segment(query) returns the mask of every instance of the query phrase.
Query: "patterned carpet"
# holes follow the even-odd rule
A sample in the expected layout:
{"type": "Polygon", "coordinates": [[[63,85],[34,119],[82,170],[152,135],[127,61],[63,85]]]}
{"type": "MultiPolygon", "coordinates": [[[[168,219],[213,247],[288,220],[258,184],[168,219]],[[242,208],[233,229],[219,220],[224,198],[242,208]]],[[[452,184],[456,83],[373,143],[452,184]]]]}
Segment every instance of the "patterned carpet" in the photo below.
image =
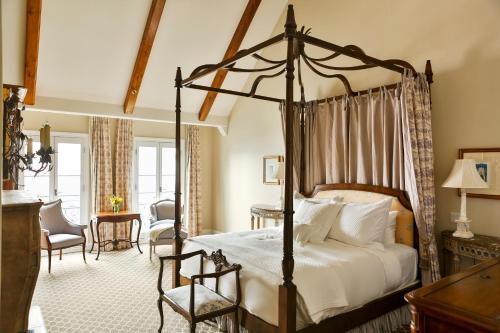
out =
{"type": "MultiPolygon", "coordinates": [[[[61,262],[56,255],[52,259],[52,274],[47,273],[47,257],[42,257],[41,268],[32,304],[33,308],[39,305],[48,333],[96,333],[157,332],[159,324],[159,314],[156,306],[157,294],[156,286],[159,268],[158,259],[148,260],[147,246],[143,245],[144,254],[140,255],[136,248],[123,251],[102,252],[98,262],[94,260],[95,254],[87,254],[87,265],[83,261],[81,252],[64,254],[61,262]]],[[[164,304],[165,322],[163,333],[189,332],[187,321],[182,317],[174,312],[164,304]]],[[[196,332],[219,332],[215,328],[206,324],[198,324],[196,332]]],[[[165,289],[171,286],[170,264],[165,267],[164,283],[165,289]]],[[[159,254],[170,254],[171,250],[170,246],[158,247],[159,254]]],[[[407,325],[393,333],[405,333],[410,331],[407,325]]]]}
{"type": "MultiPolygon", "coordinates": [[[[147,246],[143,245],[144,254],[140,255],[136,248],[123,251],[103,252],[98,261],[94,260],[95,254],[87,254],[87,265],[83,261],[81,252],[64,254],[61,262],[55,255],[52,259],[52,274],[47,273],[47,257],[42,257],[41,268],[32,304],[40,307],[48,333],[76,333],[85,332],[94,333],[157,332],[159,324],[159,316],[156,304],[157,296],[156,286],[159,267],[159,262],[155,259],[151,262],[148,257],[147,246]]],[[[165,322],[163,332],[188,332],[188,325],[184,318],[172,311],[168,306],[164,304],[165,322]]],[[[218,332],[215,328],[205,324],[199,324],[196,332],[218,332]]],[[[171,287],[170,266],[165,267],[164,284],[166,288],[171,287]]],[[[171,250],[169,246],[158,247],[159,253],[170,254],[171,250]]]]}

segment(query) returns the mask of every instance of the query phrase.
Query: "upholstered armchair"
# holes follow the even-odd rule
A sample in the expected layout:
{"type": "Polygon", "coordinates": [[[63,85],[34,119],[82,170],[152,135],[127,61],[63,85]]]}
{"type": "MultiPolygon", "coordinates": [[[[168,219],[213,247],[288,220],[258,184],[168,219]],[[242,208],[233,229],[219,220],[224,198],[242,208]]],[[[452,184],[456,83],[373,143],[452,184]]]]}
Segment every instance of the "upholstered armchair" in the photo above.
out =
{"type": "Polygon", "coordinates": [[[85,257],[85,248],[86,238],[84,232],[87,226],[73,223],[66,218],[62,210],[62,202],[59,198],[59,200],[43,204],[40,210],[41,238],[41,249],[48,251],[48,271],[51,272],[51,264],[52,250],[59,250],[59,258],[62,259],[62,249],[68,248],[81,245],[84,262],[86,262],[85,257]]]}
{"type": "MultiPolygon", "coordinates": [[[[150,239],[149,254],[151,259],[153,251],[156,254],[156,246],[161,245],[169,245],[173,243],[175,212],[175,202],[170,199],[166,199],[153,203],[150,207],[151,218],[150,219],[150,230],[149,235],[150,239]]],[[[187,238],[187,233],[183,230],[181,230],[181,238],[187,238]]]]}

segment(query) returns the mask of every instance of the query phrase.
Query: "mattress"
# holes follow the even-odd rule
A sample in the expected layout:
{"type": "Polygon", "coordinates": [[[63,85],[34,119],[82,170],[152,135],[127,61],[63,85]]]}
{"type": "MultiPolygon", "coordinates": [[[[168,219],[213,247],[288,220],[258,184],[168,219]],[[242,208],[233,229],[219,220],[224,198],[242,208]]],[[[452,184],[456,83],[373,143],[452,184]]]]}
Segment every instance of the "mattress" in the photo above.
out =
{"type": "MultiPolygon", "coordinates": [[[[401,244],[387,245],[384,251],[354,246],[329,239],[321,244],[307,244],[303,246],[294,245],[294,257],[295,261],[294,282],[297,287],[297,328],[302,328],[312,323],[317,323],[324,319],[364,305],[372,300],[414,283],[417,275],[417,254],[415,249],[401,244]]],[[[282,247],[282,236],[280,230],[273,228],[250,231],[194,237],[184,242],[183,253],[204,249],[208,254],[220,248],[230,263],[238,263],[242,265],[240,279],[242,294],[240,306],[252,314],[273,325],[278,326],[278,287],[282,282],[281,269],[282,247]]],[[[220,279],[219,291],[227,297],[235,299],[235,283],[234,276],[227,275],[220,279]]],[[[193,258],[182,262],[181,275],[189,277],[199,272],[199,258],[193,258]]],[[[207,263],[206,272],[214,271],[207,263]]],[[[207,286],[212,282],[206,281],[207,286]]]]}

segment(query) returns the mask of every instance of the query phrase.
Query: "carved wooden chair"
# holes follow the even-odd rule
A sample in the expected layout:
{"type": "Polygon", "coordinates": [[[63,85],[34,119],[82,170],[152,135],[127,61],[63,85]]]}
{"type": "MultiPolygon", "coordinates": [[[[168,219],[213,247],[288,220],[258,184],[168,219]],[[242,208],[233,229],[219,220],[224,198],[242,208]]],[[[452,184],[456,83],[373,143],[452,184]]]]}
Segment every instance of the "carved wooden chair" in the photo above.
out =
{"type": "MultiPolygon", "coordinates": [[[[149,235],[150,239],[149,244],[149,257],[152,258],[152,253],[156,251],[156,246],[173,244],[175,212],[175,202],[170,199],[164,199],[150,205],[150,211],[151,215],[150,222],[150,228],[149,235]]],[[[187,238],[187,233],[183,230],[181,230],[181,236],[183,239],[187,238]]]]}
{"type": "Polygon", "coordinates": [[[164,320],[163,313],[163,302],[166,302],[172,309],[180,314],[188,320],[190,324],[190,332],[194,333],[198,322],[212,319],[227,314],[234,313],[234,333],[239,331],[238,309],[241,297],[241,291],[239,277],[239,273],[242,267],[238,264],[234,264],[230,265],[227,261],[220,248],[218,251],[214,251],[209,257],[204,250],[196,251],[179,255],[164,256],[160,257],[160,269],[158,283],[159,298],[157,302],[161,322],[158,331],[160,333],[163,327],[164,320]],[[177,260],[181,261],[198,255],[200,256],[200,267],[199,274],[190,277],[191,284],[164,291],[162,288],[162,282],[164,263],[165,260],[177,260]],[[232,300],[219,294],[219,278],[234,271],[236,282],[236,300],[232,300]],[[215,267],[215,272],[211,273],[203,273],[204,259],[212,261],[215,267]],[[204,279],[215,279],[215,290],[210,289],[204,285],[204,279]],[[199,279],[199,283],[195,282],[199,279]]]}
{"type": "Polygon", "coordinates": [[[81,245],[84,262],[86,262],[85,257],[85,247],[86,239],[84,231],[88,226],[73,223],[65,217],[62,208],[62,200],[60,199],[52,202],[44,203],[40,209],[41,239],[41,249],[48,250],[48,272],[51,273],[51,264],[52,250],[59,250],[59,258],[62,259],[62,249],[81,245]]]}

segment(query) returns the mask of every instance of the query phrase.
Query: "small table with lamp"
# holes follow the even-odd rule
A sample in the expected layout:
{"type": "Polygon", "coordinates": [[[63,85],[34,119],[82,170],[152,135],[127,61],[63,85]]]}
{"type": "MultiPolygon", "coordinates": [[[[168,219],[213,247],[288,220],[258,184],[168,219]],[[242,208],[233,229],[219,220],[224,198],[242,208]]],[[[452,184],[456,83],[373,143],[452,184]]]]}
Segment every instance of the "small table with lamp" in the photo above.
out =
{"type": "Polygon", "coordinates": [[[272,205],[262,204],[256,204],[251,207],[251,230],[254,230],[255,228],[259,229],[265,225],[263,220],[261,226],[261,219],[275,219],[275,225],[276,227],[281,219],[282,221],[284,217],[283,210],[280,208],[272,205]],[[256,221],[256,226],[255,224],[256,221]]]}

